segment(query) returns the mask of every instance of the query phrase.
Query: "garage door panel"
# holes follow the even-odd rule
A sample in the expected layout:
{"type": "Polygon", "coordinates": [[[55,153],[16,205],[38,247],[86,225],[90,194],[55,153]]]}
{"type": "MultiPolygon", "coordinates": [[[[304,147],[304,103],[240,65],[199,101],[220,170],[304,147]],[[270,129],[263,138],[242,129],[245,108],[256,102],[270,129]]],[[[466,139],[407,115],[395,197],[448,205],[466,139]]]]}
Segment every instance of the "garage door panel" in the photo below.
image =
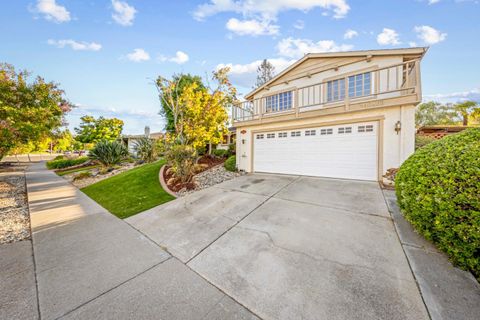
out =
{"type": "Polygon", "coordinates": [[[377,122],[366,123],[321,127],[284,131],[270,132],[267,139],[267,134],[263,134],[264,139],[258,139],[254,135],[254,171],[263,172],[305,175],[364,180],[377,180],[377,122]],[[291,136],[292,131],[300,132],[301,136],[291,136]],[[279,137],[280,133],[287,132],[287,137],[279,137]]]}

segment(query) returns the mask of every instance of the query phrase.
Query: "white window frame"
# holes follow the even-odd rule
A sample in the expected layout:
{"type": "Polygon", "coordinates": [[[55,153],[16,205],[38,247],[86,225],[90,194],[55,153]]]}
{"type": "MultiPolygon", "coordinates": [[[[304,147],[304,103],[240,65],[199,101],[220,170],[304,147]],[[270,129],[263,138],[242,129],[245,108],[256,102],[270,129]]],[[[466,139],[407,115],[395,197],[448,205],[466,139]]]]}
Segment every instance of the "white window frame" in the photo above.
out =
{"type": "Polygon", "coordinates": [[[289,90],[291,91],[288,91],[282,92],[265,97],[265,104],[266,112],[275,112],[284,111],[292,109],[293,105],[293,91],[289,90]]]}

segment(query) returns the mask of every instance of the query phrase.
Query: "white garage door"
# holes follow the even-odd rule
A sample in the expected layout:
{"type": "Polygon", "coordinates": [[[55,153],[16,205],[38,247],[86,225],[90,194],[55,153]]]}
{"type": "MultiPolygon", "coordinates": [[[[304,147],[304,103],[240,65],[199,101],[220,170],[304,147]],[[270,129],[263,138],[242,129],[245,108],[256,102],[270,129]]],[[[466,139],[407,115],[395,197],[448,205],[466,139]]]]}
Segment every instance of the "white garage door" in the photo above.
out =
{"type": "Polygon", "coordinates": [[[377,140],[378,129],[377,122],[362,123],[319,127],[303,129],[266,132],[254,134],[254,171],[261,172],[304,175],[326,177],[377,181],[377,140]]]}

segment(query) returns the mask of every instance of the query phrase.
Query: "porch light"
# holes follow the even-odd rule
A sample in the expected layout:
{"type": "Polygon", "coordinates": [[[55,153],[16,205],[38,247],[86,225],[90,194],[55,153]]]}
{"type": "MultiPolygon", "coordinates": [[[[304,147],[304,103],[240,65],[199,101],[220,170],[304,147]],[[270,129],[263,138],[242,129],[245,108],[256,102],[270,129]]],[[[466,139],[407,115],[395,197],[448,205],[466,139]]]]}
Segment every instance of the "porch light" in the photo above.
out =
{"type": "Polygon", "coordinates": [[[397,134],[398,135],[401,130],[401,122],[399,121],[398,120],[395,124],[395,128],[394,128],[397,134]]]}

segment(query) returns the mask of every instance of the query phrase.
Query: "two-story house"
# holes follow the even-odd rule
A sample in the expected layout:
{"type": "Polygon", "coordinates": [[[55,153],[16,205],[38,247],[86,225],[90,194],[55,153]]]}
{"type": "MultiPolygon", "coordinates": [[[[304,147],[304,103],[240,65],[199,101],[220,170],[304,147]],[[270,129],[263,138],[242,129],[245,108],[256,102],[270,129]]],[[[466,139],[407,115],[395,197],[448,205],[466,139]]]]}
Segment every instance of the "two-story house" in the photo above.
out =
{"type": "Polygon", "coordinates": [[[246,100],[232,107],[232,116],[236,130],[238,169],[248,172],[260,172],[380,181],[388,168],[397,168],[414,152],[415,122],[415,107],[421,100],[420,62],[428,48],[398,49],[308,54],[265,84],[246,95],[246,100]]]}

